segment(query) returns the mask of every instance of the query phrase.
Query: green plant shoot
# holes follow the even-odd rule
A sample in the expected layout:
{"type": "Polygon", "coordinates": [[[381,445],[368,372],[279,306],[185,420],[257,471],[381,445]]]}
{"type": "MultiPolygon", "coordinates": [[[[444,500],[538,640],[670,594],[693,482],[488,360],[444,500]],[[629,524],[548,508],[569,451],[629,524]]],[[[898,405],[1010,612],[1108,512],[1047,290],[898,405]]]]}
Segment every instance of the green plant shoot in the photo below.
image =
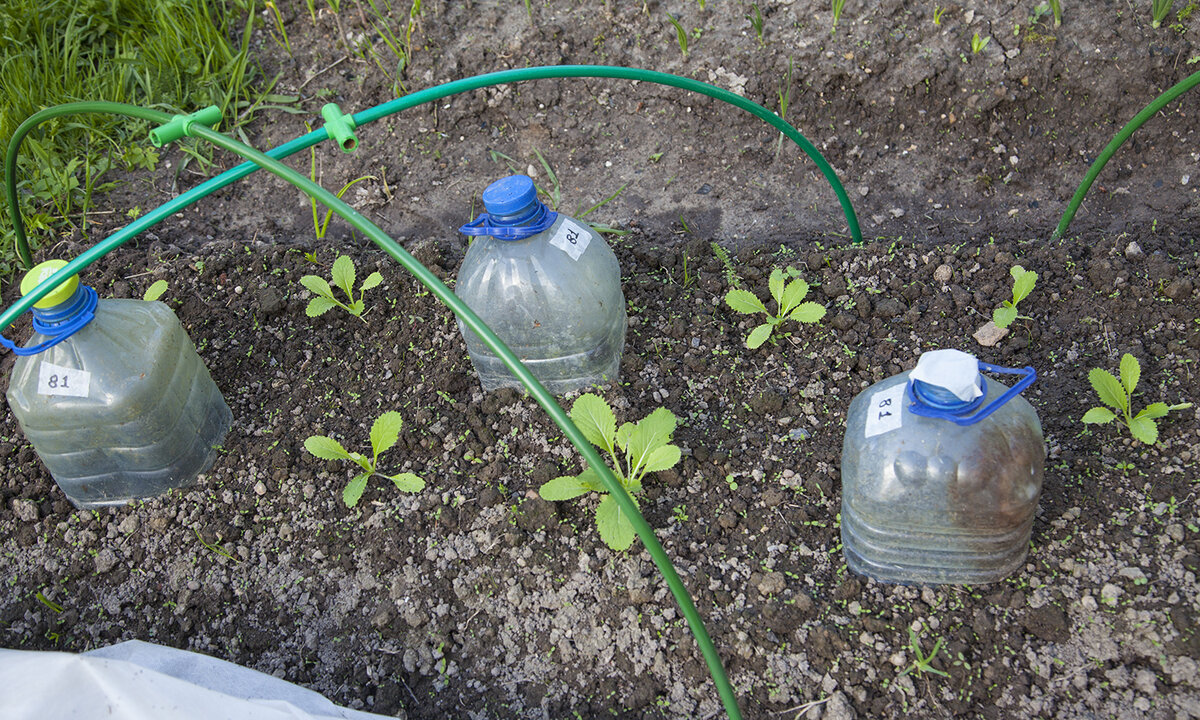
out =
{"type": "Polygon", "coordinates": [[[1127,352],[1122,356],[1119,367],[1120,381],[1105,369],[1095,368],[1090,371],[1088,377],[1099,398],[1107,407],[1095,407],[1087,411],[1081,421],[1090,424],[1106,424],[1118,419],[1125,424],[1134,438],[1148,445],[1157,444],[1158,430],[1155,420],[1165,416],[1171,411],[1189,408],[1191,403],[1171,405],[1160,402],[1152,403],[1135,415],[1132,412],[1132,396],[1140,378],[1141,368],[1136,358],[1127,352]]]}
{"type": "Polygon", "coordinates": [[[725,296],[726,303],[734,311],[745,314],[761,313],[766,315],[767,321],[753,329],[746,340],[746,346],[751,349],[759,348],[771,335],[774,329],[788,319],[806,323],[816,323],[826,315],[826,308],[815,302],[803,302],[809,290],[807,282],[797,277],[795,269],[789,267],[787,274],[796,279],[785,283],[785,272],[778,268],[773,270],[769,279],[769,287],[771,294],[778,306],[778,311],[774,316],[752,292],[742,289],[731,289],[725,296]]]}
{"type": "Polygon", "coordinates": [[[831,7],[833,19],[831,31],[831,34],[835,34],[846,0],[831,0],[831,7]]]}
{"type": "Polygon", "coordinates": [[[667,18],[675,30],[678,44],[681,50],[683,56],[686,60],[688,53],[688,33],[674,16],[668,14],[667,18]]]}
{"type": "Polygon", "coordinates": [[[154,301],[159,299],[165,293],[169,286],[168,281],[160,279],[156,281],[148,287],[144,294],[143,299],[146,301],[154,301]]]}
{"type": "Polygon", "coordinates": [[[1057,27],[1061,26],[1062,18],[1061,0],[1048,0],[1048,4],[1052,12],[1054,19],[1054,26],[1057,27]]]}
{"type": "Polygon", "coordinates": [[[331,276],[334,284],[344,292],[348,299],[348,304],[335,299],[330,283],[318,276],[312,275],[303,276],[300,280],[301,285],[317,296],[311,299],[306,309],[306,313],[310,318],[319,316],[336,306],[361,319],[365,307],[363,299],[365,291],[380,285],[383,278],[379,272],[372,272],[360,285],[357,300],[354,294],[354,285],[356,277],[354,263],[348,256],[342,255],[337,258],[333,264],[331,276]]]}
{"type": "Polygon", "coordinates": [[[999,328],[1007,328],[1017,319],[1032,319],[1026,316],[1018,316],[1017,304],[1028,296],[1035,287],[1038,276],[1036,272],[1027,270],[1017,264],[1010,269],[1010,275],[1014,278],[1012,302],[1007,300],[1002,303],[1002,307],[995,309],[993,313],[993,323],[999,328]]]}
{"type": "Polygon", "coordinates": [[[751,13],[745,16],[749,21],[758,41],[760,47],[764,45],[764,21],[759,7],[757,3],[751,3],[751,13]]]}
{"type": "Polygon", "coordinates": [[[973,54],[978,54],[983,51],[990,41],[990,37],[981,37],[977,31],[973,36],[971,42],[971,50],[973,54]]]}
{"type": "Polygon", "coordinates": [[[415,494],[425,488],[425,482],[413,473],[402,473],[395,475],[387,475],[379,471],[379,456],[394,446],[398,439],[403,423],[402,416],[398,412],[390,411],[384,413],[374,421],[370,431],[372,454],[370,458],[360,453],[347,451],[338,441],[326,436],[316,435],[308,437],[304,443],[305,450],[315,457],[326,460],[351,460],[363,471],[353,477],[343,492],[343,500],[348,507],[356,506],[363,494],[369,478],[377,474],[391,480],[399,491],[415,494]]]}
{"type": "MultiPolygon", "coordinates": [[[[324,239],[333,213],[332,209],[327,209],[322,220],[319,214],[318,201],[311,197],[309,199],[316,238],[320,240],[324,239]]],[[[344,185],[335,195],[340,199],[354,185],[365,180],[376,180],[374,175],[365,175],[354,179],[344,185]]],[[[315,148],[310,148],[310,178],[313,182],[317,182],[317,168],[315,148]]]]}
{"type": "MultiPolygon", "coordinates": [[[[570,412],[571,419],[590,442],[608,453],[613,471],[630,497],[637,503],[636,496],[641,493],[643,477],[648,473],[669,469],[680,461],[681,449],[670,443],[676,424],[676,417],[666,408],[658,408],[637,423],[626,422],[618,429],[613,411],[603,399],[593,394],[584,394],[575,401],[570,412]],[[624,457],[623,461],[617,454],[618,449],[624,457]]],[[[596,470],[589,467],[577,476],[563,476],[550,480],[539,488],[539,495],[548,502],[569,500],[590,492],[597,492],[603,496],[596,512],[597,527],[602,540],[611,548],[618,551],[628,550],[636,536],[633,526],[606,489],[596,470]]]]}
{"type": "Polygon", "coordinates": [[[1152,0],[1152,28],[1159,28],[1162,22],[1173,7],[1174,0],[1152,0]]]}
{"type": "Polygon", "coordinates": [[[921,649],[918,637],[913,629],[909,626],[908,630],[909,640],[909,647],[914,656],[913,662],[897,675],[897,680],[914,671],[919,675],[930,673],[949,678],[950,674],[932,667],[932,663],[942,646],[944,638],[938,638],[930,652],[926,655],[921,649]]]}

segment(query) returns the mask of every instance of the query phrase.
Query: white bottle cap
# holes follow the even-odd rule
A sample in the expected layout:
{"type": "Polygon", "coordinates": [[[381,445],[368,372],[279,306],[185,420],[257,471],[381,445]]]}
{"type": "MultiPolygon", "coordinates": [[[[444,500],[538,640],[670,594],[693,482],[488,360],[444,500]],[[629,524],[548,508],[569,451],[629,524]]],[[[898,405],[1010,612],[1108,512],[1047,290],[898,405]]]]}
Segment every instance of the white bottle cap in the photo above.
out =
{"type": "Polygon", "coordinates": [[[983,394],[979,386],[979,365],[977,359],[971,354],[955,349],[944,349],[923,353],[910,374],[911,379],[947,390],[964,402],[970,402],[983,394]]]}

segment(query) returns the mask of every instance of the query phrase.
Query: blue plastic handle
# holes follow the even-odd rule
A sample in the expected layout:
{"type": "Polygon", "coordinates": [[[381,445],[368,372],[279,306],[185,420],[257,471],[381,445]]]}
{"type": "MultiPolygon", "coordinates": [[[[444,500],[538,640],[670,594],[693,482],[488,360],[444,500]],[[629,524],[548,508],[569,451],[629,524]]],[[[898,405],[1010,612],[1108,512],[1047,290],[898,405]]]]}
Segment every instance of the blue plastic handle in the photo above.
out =
{"type": "Polygon", "coordinates": [[[38,311],[34,310],[33,328],[34,332],[50,338],[36,346],[26,348],[20,347],[0,334],[0,344],[19,356],[29,356],[38,354],[64,341],[93,320],[98,301],[98,296],[95,290],[89,286],[79,286],[83,296],[77,305],[73,304],[66,313],[70,318],[65,322],[48,322],[38,317],[38,311]]]}
{"type": "Polygon", "coordinates": [[[558,213],[554,211],[546,211],[540,220],[528,225],[496,225],[492,224],[490,215],[486,212],[481,214],[473,221],[459,228],[460,233],[470,236],[490,236],[503,240],[518,240],[533,236],[549,228],[558,217],[558,213]]]}
{"type": "Polygon", "coordinates": [[[909,411],[916,415],[949,421],[961,426],[973,425],[989,416],[1033,383],[1036,379],[1036,371],[1030,366],[1018,369],[1001,367],[979,361],[979,370],[993,373],[1021,375],[1022,377],[1016,384],[994,400],[971,415],[962,415],[977,407],[978,403],[955,409],[933,407],[922,402],[918,397],[914,388],[915,381],[910,378],[907,385],[907,394],[910,400],[909,411]]]}

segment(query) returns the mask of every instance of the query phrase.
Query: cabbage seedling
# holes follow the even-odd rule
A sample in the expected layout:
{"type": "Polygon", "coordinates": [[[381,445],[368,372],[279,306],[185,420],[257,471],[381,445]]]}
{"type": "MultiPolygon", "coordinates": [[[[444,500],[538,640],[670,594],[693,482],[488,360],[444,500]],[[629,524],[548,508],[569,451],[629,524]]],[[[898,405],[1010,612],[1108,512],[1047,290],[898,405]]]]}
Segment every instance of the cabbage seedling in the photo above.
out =
{"type": "Polygon", "coordinates": [[[1019,316],[1017,310],[1017,304],[1028,296],[1034,288],[1038,277],[1036,272],[1027,270],[1017,264],[1010,269],[1010,273],[1014,279],[1012,302],[1006,300],[1002,303],[1002,307],[995,309],[993,315],[993,322],[999,329],[1007,328],[1017,319],[1032,319],[1026,316],[1019,316]]]}
{"type": "Polygon", "coordinates": [[[335,306],[340,307],[360,319],[365,307],[363,299],[365,291],[380,285],[383,278],[379,272],[372,272],[360,285],[357,300],[354,294],[354,285],[356,277],[354,262],[347,256],[341,255],[334,262],[331,275],[334,284],[344,292],[349,302],[343,303],[335,298],[329,282],[317,275],[305,275],[300,280],[301,285],[317,296],[311,299],[306,309],[306,314],[310,317],[315,317],[323,314],[335,306]]]}
{"type": "MultiPolygon", "coordinates": [[[[666,408],[658,408],[636,424],[627,422],[618,429],[613,411],[603,399],[593,394],[586,394],[579,397],[572,406],[570,417],[588,441],[608,453],[614,473],[636,504],[636,497],[642,490],[642,480],[647,473],[669,469],[679,462],[682,453],[678,447],[669,443],[676,424],[676,417],[666,408]],[[618,457],[617,449],[625,456],[623,461],[618,457]]],[[[596,524],[601,537],[610,548],[619,551],[628,550],[635,537],[634,528],[605,487],[597,471],[589,467],[577,476],[564,476],[552,479],[539,488],[540,497],[548,501],[570,500],[589,492],[597,492],[603,496],[596,512],[596,524]]]]}
{"type": "Polygon", "coordinates": [[[1106,424],[1118,419],[1125,424],[1134,438],[1148,445],[1154,445],[1159,437],[1155,419],[1166,416],[1170,411],[1190,408],[1192,403],[1170,405],[1160,402],[1152,403],[1135,415],[1131,414],[1131,399],[1140,378],[1141,367],[1135,357],[1127,353],[1122,356],[1119,369],[1120,381],[1106,370],[1095,368],[1088,373],[1089,380],[1102,403],[1110,407],[1096,407],[1089,410],[1082,418],[1082,422],[1090,424],[1106,424]]]}
{"type": "Polygon", "coordinates": [[[350,460],[361,468],[362,472],[353,477],[343,492],[343,500],[348,507],[354,507],[359,501],[371,476],[377,474],[391,480],[400,492],[419,493],[425,486],[425,482],[415,474],[409,473],[387,475],[378,471],[379,455],[394,446],[398,439],[403,422],[400,413],[387,411],[374,421],[370,431],[372,454],[370,458],[360,453],[347,451],[338,441],[326,436],[316,435],[308,437],[304,443],[306,451],[318,458],[326,460],[350,460]]]}
{"type": "MultiPolygon", "coordinates": [[[[803,302],[810,288],[807,282],[799,278],[785,284],[784,273],[781,269],[775,268],[769,278],[769,290],[778,306],[778,313],[773,315],[768,311],[763,303],[750,291],[741,289],[731,289],[725,296],[726,304],[736,312],[747,314],[761,313],[766,315],[766,322],[756,327],[747,337],[746,346],[751,349],[758,348],[769,338],[776,327],[788,319],[808,323],[816,323],[826,315],[826,308],[815,302],[803,302]]],[[[792,268],[788,268],[788,274],[795,278],[796,271],[792,268]]]]}

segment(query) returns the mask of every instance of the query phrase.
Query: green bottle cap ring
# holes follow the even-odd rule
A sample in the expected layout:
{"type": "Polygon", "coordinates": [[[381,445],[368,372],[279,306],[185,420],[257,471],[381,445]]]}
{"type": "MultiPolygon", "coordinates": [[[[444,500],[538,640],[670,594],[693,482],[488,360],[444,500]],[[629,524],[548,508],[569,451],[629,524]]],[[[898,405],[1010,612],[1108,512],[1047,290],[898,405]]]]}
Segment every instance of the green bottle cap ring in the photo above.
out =
{"type": "MultiPolygon", "coordinates": [[[[68,264],[66,260],[57,259],[44,262],[30,269],[25,275],[21,283],[20,288],[22,295],[28,294],[41,283],[68,264]]],[[[77,275],[73,275],[37,302],[33,307],[42,309],[54,307],[65,302],[71,298],[80,284],[77,275]]]]}

